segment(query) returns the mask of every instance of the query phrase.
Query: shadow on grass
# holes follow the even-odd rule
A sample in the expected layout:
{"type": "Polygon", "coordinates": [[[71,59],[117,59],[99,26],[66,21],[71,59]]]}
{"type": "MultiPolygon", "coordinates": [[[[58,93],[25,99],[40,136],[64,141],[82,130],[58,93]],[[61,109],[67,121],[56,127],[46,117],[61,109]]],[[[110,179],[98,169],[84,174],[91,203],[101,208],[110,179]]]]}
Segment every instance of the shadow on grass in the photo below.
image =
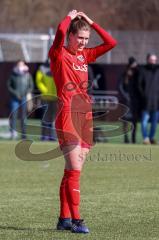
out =
{"type": "Polygon", "coordinates": [[[23,227],[25,228],[21,227],[9,226],[4,226],[0,225],[0,229],[8,230],[23,231],[38,231],[49,232],[47,231],[55,232],[59,232],[58,230],[51,228],[53,229],[49,229],[37,228],[27,228],[23,227]]]}

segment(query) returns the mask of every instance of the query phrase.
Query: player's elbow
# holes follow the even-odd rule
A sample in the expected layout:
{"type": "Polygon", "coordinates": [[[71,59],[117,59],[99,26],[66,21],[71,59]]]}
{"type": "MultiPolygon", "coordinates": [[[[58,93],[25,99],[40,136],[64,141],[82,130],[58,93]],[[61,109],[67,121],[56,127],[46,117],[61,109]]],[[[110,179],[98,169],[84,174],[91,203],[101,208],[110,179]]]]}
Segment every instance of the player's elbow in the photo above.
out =
{"type": "Polygon", "coordinates": [[[117,44],[117,42],[114,38],[111,43],[113,49],[117,44]]]}

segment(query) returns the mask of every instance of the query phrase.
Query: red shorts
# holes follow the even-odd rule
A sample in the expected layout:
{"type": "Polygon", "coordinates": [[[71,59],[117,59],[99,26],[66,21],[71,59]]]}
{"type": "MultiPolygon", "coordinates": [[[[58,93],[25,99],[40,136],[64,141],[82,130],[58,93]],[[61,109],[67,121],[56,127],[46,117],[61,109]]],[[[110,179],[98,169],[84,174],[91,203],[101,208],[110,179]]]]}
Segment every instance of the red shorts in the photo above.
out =
{"type": "Polygon", "coordinates": [[[57,116],[55,122],[55,124],[57,135],[61,149],[63,146],[70,145],[79,145],[84,148],[90,148],[93,144],[93,127],[92,112],[83,113],[81,112],[71,112],[61,111],[57,116]]]}

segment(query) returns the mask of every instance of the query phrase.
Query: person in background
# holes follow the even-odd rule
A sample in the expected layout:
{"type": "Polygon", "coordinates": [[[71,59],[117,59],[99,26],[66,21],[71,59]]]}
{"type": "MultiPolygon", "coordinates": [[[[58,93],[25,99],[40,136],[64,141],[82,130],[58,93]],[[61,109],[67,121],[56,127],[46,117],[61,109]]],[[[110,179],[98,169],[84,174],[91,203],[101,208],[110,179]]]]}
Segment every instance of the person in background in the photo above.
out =
{"type": "Polygon", "coordinates": [[[52,141],[56,140],[56,136],[54,128],[54,122],[56,110],[56,96],[57,96],[56,92],[56,88],[53,77],[52,77],[50,69],[49,61],[47,60],[44,64],[40,65],[40,66],[36,74],[36,83],[37,87],[41,94],[41,99],[43,107],[43,114],[41,122],[42,131],[41,134],[41,140],[44,141],[52,141]]]}
{"type": "Polygon", "coordinates": [[[152,53],[151,53],[147,55],[147,63],[141,70],[139,77],[139,89],[141,96],[142,110],[141,123],[141,127],[143,139],[143,143],[146,144],[155,144],[156,142],[154,138],[156,132],[158,117],[158,113],[159,93],[159,69],[157,65],[157,58],[156,54],[152,53]],[[150,129],[148,132],[148,124],[150,121],[150,129]]]}
{"type": "Polygon", "coordinates": [[[33,82],[31,74],[29,72],[29,68],[25,63],[24,61],[20,60],[18,60],[14,67],[10,76],[7,83],[8,89],[9,92],[11,97],[10,100],[10,107],[11,111],[10,120],[10,125],[11,139],[16,139],[17,137],[17,126],[18,112],[20,112],[20,116],[21,128],[20,133],[21,131],[21,138],[24,139],[26,138],[26,125],[27,105],[26,100],[27,94],[32,92],[33,90],[33,82]]]}
{"type": "Polygon", "coordinates": [[[126,116],[124,116],[123,129],[125,133],[124,136],[124,142],[126,143],[133,142],[131,143],[136,143],[136,137],[137,123],[140,118],[140,113],[141,109],[139,87],[138,81],[139,69],[138,64],[135,58],[131,56],[128,60],[128,63],[125,70],[121,76],[120,78],[119,85],[119,91],[121,95],[122,99],[122,103],[126,105],[129,109],[129,110],[126,116]],[[133,128],[131,134],[131,139],[129,139],[127,128],[128,122],[126,121],[131,121],[133,124],[133,128]]]}

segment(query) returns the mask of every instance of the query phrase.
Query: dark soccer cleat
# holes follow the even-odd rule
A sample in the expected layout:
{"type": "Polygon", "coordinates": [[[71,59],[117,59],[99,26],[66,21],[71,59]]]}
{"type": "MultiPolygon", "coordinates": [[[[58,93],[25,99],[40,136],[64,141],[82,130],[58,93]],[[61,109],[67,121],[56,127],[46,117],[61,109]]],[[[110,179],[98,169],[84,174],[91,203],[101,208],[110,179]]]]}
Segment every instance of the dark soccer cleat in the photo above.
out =
{"type": "Polygon", "coordinates": [[[59,220],[57,224],[57,230],[71,230],[72,226],[72,223],[70,218],[59,218],[59,220]]]}
{"type": "Polygon", "coordinates": [[[80,219],[76,220],[72,220],[72,228],[71,229],[72,233],[85,233],[83,234],[89,233],[89,229],[85,226],[84,221],[83,219],[80,219]]]}

